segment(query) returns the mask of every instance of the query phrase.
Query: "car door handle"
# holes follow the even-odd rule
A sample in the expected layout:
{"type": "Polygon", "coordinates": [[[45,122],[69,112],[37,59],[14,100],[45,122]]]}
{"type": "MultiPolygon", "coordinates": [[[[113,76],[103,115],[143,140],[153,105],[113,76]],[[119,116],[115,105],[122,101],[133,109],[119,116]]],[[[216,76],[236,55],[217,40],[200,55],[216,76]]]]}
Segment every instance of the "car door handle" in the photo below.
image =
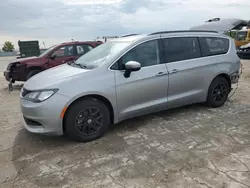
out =
{"type": "Polygon", "coordinates": [[[160,72],[156,74],[157,77],[167,75],[169,73],[165,72],[160,72]]]}
{"type": "Polygon", "coordinates": [[[180,71],[177,69],[174,69],[168,73],[171,74],[178,73],[180,71]]]}

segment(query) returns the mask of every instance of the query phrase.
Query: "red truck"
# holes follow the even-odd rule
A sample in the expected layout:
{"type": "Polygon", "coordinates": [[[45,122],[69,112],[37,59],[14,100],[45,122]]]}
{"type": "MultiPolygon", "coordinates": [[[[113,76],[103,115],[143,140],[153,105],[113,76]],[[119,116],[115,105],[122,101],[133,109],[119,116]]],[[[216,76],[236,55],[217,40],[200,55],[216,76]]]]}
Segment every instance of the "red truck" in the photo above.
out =
{"type": "Polygon", "coordinates": [[[9,63],[7,69],[4,73],[5,79],[10,82],[9,87],[9,89],[12,90],[12,84],[16,81],[26,81],[31,77],[36,74],[44,70],[72,61],[77,60],[78,58],[99,45],[103,43],[100,41],[90,41],[80,42],[76,41],[78,42],[71,42],[63,43],[59,45],[52,46],[37,57],[33,57],[23,58],[17,59],[9,63]]]}

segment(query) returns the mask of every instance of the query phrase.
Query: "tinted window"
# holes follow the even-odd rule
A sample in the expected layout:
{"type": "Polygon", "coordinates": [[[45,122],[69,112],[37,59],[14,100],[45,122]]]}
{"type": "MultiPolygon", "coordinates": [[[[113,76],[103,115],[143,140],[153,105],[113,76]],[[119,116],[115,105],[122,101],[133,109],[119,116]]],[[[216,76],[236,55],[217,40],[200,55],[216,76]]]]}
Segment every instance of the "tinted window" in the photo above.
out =
{"type": "Polygon", "coordinates": [[[190,37],[185,37],[187,38],[180,37],[182,38],[176,37],[178,38],[171,38],[163,39],[163,43],[165,52],[165,55],[167,62],[173,62],[197,58],[201,57],[201,52],[199,46],[198,38],[190,37]]]}
{"type": "Polygon", "coordinates": [[[222,54],[226,54],[228,52],[229,48],[229,40],[224,38],[208,37],[203,37],[199,39],[201,40],[200,41],[202,50],[202,55],[205,56],[217,55],[222,54]]]}
{"type": "Polygon", "coordinates": [[[89,45],[85,44],[80,44],[82,45],[76,45],[77,53],[78,55],[82,55],[87,53],[88,52],[93,49],[93,47],[89,45]]]}
{"type": "Polygon", "coordinates": [[[159,52],[158,40],[151,40],[153,41],[146,42],[137,46],[136,47],[132,49],[123,56],[121,60],[122,66],[121,68],[124,69],[124,64],[129,61],[136,61],[140,63],[141,63],[142,68],[143,67],[155,65],[160,63],[159,52]]]}
{"type": "Polygon", "coordinates": [[[53,56],[55,53],[56,57],[58,57],[73,56],[74,54],[73,46],[71,45],[69,46],[64,46],[58,49],[53,52],[53,56]]]}

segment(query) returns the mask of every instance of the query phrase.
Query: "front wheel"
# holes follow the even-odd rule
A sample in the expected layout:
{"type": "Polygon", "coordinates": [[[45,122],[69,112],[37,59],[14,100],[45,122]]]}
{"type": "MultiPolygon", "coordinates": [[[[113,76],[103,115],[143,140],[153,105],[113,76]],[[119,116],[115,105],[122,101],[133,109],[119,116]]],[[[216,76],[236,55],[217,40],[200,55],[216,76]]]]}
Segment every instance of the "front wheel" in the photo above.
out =
{"type": "Polygon", "coordinates": [[[208,106],[215,108],[219,107],[224,105],[224,104],[228,98],[228,95],[230,90],[229,85],[227,81],[224,77],[218,77],[214,79],[211,84],[208,91],[207,100],[206,102],[208,106]]]}
{"type": "Polygon", "coordinates": [[[87,98],[82,100],[78,101],[69,108],[69,110],[66,115],[64,123],[65,133],[68,137],[72,139],[77,141],[86,142],[94,140],[100,138],[106,131],[107,130],[110,123],[110,113],[108,107],[101,101],[97,99],[93,98],[87,98]]]}
{"type": "Polygon", "coordinates": [[[42,71],[38,70],[32,70],[28,73],[27,78],[26,80],[30,79],[32,77],[42,71]]]}

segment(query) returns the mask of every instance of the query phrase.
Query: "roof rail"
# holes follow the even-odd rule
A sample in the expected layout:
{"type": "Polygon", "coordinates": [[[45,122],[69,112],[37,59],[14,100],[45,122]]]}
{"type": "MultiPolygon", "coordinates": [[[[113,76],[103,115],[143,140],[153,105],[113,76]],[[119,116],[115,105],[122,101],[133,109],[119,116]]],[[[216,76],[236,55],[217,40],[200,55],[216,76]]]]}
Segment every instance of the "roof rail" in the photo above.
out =
{"type": "Polygon", "coordinates": [[[215,33],[219,33],[217,31],[205,30],[178,30],[176,31],[162,31],[149,34],[150,35],[162,34],[175,33],[183,33],[198,32],[206,32],[215,33]]]}
{"type": "Polygon", "coordinates": [[[121,37],[126,37],[138,35],[139,34],[130,34],[126,35],[122,35],[121,37]]]}

